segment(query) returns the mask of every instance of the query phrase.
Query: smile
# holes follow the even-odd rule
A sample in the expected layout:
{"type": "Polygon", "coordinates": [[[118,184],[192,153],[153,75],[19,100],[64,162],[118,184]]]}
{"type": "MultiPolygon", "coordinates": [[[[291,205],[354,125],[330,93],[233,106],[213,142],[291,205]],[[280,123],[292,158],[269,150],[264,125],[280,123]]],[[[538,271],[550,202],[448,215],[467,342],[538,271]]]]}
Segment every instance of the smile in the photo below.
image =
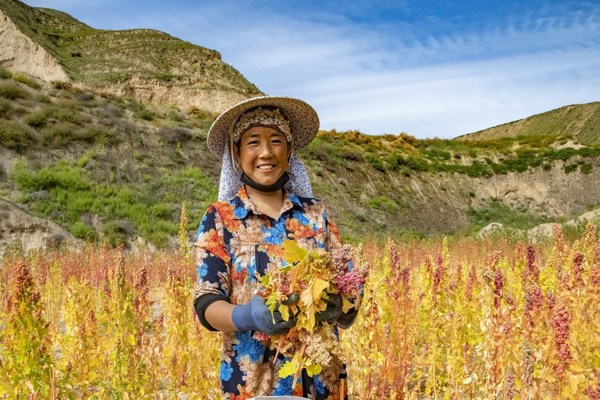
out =
{"type": "Polygon", "coordinates": [[[275,165],[270,164],[268,165],[260,165],[257,167],[259,170],[266,171],[271,170],[275,168],[275,165]]]}

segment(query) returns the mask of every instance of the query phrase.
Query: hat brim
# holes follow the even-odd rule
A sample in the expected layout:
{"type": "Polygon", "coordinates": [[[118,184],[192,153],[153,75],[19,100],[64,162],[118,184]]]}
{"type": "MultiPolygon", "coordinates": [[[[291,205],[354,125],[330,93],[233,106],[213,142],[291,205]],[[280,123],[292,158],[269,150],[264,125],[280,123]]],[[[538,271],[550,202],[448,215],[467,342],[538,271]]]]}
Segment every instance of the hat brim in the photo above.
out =
{"type": "Polygon", "coordinates": [[[282,110],[289,119],[290,127],[294,140],[293,145],[295,149],[303,148],[311,142],[317,134],[319,129],[319,119],[317,113],[310,105],[303,101],[298,99],[287,97],[262,96],[243,101],[231,107],[218,116],[211,126],[207,136],[207,144],[210,151],[217,156],[222,157],[226,144],[229,139],[229,130],[242,113],[259,106],[265,106],[276,107],[282,110]]]}

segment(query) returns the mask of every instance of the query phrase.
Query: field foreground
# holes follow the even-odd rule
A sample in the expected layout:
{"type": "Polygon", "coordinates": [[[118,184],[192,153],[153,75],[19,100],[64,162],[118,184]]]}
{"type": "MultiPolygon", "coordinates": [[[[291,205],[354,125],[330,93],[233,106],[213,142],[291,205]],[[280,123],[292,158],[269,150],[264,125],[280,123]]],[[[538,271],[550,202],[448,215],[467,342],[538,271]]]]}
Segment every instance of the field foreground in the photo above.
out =
{"type": "MultiPolygon", "coordinates": [[[[396,242],[389,238],[387,244],[365,243],[355,248],[355,263],[371,264],[360,315],[354,326],[340,335],[349,369],[351,399],[600,399],[600,248],[595,227],[589,225],[584,236],[573,242],[566,242],[557,224],[553,241],[533,246],[507,238],[396,242]]],[[[150,255],[125,255],[121,250],[88,246],[76,251],[58,250],[22,255],[7,255],[0,264],[0,377],[0,398],[193,399],[218,399],[219,335],[204,330],[195,319],[191,303],[196,270],[188,251],[150,255]]]]}

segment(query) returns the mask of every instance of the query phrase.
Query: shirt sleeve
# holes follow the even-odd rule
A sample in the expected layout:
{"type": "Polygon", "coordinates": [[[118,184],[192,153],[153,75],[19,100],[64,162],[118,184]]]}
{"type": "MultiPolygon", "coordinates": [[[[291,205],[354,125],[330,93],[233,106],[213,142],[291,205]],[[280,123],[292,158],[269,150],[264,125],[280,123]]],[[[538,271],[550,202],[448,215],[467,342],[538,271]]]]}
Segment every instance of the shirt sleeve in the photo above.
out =
{"type": "Polygon", "coordinates": [[[217,210],[213,205],[208,209],[199,225],[194,246],[196,253],[196,260],[198,278],[194,295],[194,303],[196,303],[201,296],[209,294],[217,295],[223,298],[229,298],[231,286],[231,278],[229,272],[229,267],[231,264],[231,259],[224,240],[224,230],[222,220],[217,210]]]}

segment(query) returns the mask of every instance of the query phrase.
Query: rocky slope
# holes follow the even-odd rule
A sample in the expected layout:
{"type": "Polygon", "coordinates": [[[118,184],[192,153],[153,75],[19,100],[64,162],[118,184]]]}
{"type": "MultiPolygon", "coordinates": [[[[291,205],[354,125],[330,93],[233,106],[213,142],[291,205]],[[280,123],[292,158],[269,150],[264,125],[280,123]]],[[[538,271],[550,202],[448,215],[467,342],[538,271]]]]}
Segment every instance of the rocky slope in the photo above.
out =
{"type": "Polygon", "coordinates": [[[467,175],[454,173],[415,173],[407,176],[403,173],[391,171],[384,172],[368,168],[320,170],[317,176],[312,169],[311,181],[316,183],[317,188],[328,204],[336,205],[334,211],[344,228],[357,232],[359,236],[379,231],[400,233],[404,231],[427,234],[452,233],[467,229],[472,225],[469,216],[469,210],[486,210],[494,202],[498,202],[513,210],[536,216],[539,220],[556,221],[573,218],[600,203],[600,159],[587,160],[593,166],[591,172],[583,173],[579,171],[565,172],[563,161],[557,161],[550,169],[538,168],[519,173],[513,172],[485,177],[471,177],[467,175]]]}
{"type": "Polygon", "coordinates": [[[0,63],[8,68],[26,73],[47,81],[62,80],[68,80],[68,77],[58,60],[48,53],[45,49],[19,30],[9,16],[0,9],[0,42],[2,45],[0,48],[0,63]]]}
{"type": "Polygon", "coordinates": [[[0,199],[0,259],[8,249],[22,250],[26,252],[33,249],[42,248],[46,248],[50,246],[60,246],[66,243],[73,244],[77,242],[73,235],[58,225],[47,219],[37,217],[31,214],[16,204],[0,199]]]}

